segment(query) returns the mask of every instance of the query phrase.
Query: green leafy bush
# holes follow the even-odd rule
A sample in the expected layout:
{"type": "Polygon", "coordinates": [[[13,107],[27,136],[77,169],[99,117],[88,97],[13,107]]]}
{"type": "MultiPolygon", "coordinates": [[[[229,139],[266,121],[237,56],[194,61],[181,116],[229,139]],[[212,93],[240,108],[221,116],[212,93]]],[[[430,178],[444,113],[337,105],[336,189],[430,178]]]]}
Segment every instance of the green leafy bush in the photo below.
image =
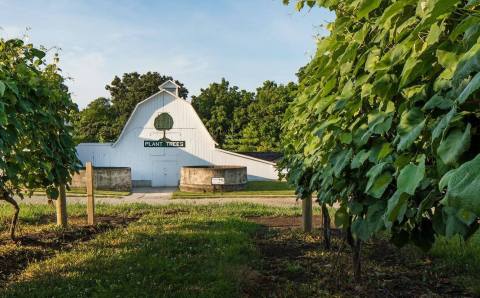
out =
{"type": "Polygon", "coordinates": [[[0,198],[14,205],[17,211],[13,221],[15,224],[18,213],[18,206],[11,196],[14,194],[23,195],[25,188],[32,191],[37,188],[45,188],[50,198],[58,197],[58,186],[69,182],[73,173],[77,168],[79,163],[76,154],[75,145],[71,135],[70,112],[77,107],[72,101],[56,63],[58,59],[55,55],[55,64],[46,64],[44,60],[45,52],[17,39],[6,40],[0,39],[0,198]]]}
{"type": "Polygon", "coordinates": [[[312,7],[317,4],[336,12],[336,20],[328,26],[331,34],[319,41],[316,54],[302,74],[299,95],[286,112],[284,167],[289,169],[288,179],[296,185],[298,195],[304,197],[317,191],[319,203],[338,203],[340,207],[336,213],[336,224],[348,230],[356,241],[366,240],[380,231],[388,231],[392,236],[392,241],[400,246],[410,241],[425,249],[432,247],[435,234],[450,236],[459,234],[467,238],[477,229],[480,215],[480,92],[480,1],[442,0],[359,0],[354,1],[320,0],[296,2],[299,10],[306,4],[312,7]]]}

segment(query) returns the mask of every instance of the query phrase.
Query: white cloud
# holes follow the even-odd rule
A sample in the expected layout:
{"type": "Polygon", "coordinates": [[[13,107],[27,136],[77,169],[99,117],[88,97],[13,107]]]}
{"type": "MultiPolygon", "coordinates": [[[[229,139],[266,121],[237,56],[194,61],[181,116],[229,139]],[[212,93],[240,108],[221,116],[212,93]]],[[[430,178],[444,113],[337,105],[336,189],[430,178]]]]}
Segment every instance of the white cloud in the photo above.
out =
{"type": "Polygon", "coordinates": [[[98,52],[83,53],[74,51],[74,52],[61,53],[60,67],[62,68],[64,75],[72,78],[66,82],[74,100],[79,106],[81,108],[85,107],[89,102],[98,97],[103,96],[108,96],[108,92],[104,88],[107,83],[112,79],[112,75],[108,72],[105,57],[102,53],[98,52]]]}
{"type": "Polygon", "coordinates": [[[27,34],[28,36],[28,28],[24,28],[17,26],[7,25],[5,26],[1,25],[0,28],[0,37],[7,39],[15,38],[19,38],[23,39],[27,34]]]}

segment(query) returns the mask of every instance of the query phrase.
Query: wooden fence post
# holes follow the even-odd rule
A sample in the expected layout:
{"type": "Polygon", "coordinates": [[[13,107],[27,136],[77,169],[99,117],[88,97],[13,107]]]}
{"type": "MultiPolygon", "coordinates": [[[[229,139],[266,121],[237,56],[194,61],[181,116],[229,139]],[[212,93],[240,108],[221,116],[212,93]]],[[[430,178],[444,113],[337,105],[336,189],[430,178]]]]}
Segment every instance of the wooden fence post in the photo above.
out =
{"type": "Polygon", "coordinates": [[[93,167],[91,162],[87,162],[86,165],[86,179],[87,201],[87,219],[88,225],[95,225],[95,214],[94,193],[94,176],[93,167]]]}
{"type": "Polygon", "coordinates": [[[309,195],[302,199],[302,215],[303,231],[308,233],[312,232],[313,222],[313,214],[312,201],[312,197],[313,196],[309,195]]]}
{"type": "Polygon", "coordinates": [[[59,187],[59,196],[56,201],[56,209],[57,225],[59,226],[66,227],[67,225],[67,218],[66,199],[66,195],[65,184],[61,184],[59,187]]]}

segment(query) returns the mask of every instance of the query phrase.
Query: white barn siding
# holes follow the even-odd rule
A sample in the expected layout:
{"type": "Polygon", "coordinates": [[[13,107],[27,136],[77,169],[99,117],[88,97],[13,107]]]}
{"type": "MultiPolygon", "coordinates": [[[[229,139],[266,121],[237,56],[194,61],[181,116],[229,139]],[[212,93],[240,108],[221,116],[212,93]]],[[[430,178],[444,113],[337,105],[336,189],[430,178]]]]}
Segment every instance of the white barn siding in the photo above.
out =
{"type": "Polygon", "coordinates": [[[133,181],[151,181],[152,186],[173,186],[178,185],[181,166],[191,165],[233,165],[246,166],[249,180],[272,180],[278,177],[274,163],[269,162],[215,148],[216,144],[194,109],[191,104],[167,91],[163,90],[138,104],[129,119],[116,143],[99,144],[95,143],[83,143],[78,145],[77,150],[78,155],[83,164],[88,161],[92,161],[95,166],[104,167],[131,167],[133,181]],[[144,140],[160,140],[163,136],[163,132],[154,129],[154,120],[162,112],[170,114],[174,121],[172,129],[166,132],[166,137],[174,141],[185,141],[185,148],[144,148],[144,140]]]}

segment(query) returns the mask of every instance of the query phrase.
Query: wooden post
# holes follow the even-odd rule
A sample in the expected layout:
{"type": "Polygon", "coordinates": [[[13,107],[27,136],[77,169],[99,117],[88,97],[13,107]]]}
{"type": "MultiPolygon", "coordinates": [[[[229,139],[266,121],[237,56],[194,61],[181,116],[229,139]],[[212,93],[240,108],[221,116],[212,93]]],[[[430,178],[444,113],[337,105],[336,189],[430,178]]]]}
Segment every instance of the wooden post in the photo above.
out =
{"type": "Polygon", "coordinates": [[[302,199],[302,215],[303,231],[308,233],[312,232],[313,222],[313,218],[312,198],[310,194],[302,199]]]}
{"type": "Polygon", "coordinates": [[[61,184],[59,188],[59,198],[57,198],[56,203],[56,207],[57,225],[59,226],[66,227],[67,225],[67,219],[66,198],[66,194],[65,185],[61,184]]]}
{"type": "Polygon", "coordinates": [[[94,212],[95,207],[94,202],[94,176],[93,167],[91,162],[87,162],[86,165],[86,179],[87,201],[87,219],[88,225],[95,225],[95,216],[94,212]]]}

